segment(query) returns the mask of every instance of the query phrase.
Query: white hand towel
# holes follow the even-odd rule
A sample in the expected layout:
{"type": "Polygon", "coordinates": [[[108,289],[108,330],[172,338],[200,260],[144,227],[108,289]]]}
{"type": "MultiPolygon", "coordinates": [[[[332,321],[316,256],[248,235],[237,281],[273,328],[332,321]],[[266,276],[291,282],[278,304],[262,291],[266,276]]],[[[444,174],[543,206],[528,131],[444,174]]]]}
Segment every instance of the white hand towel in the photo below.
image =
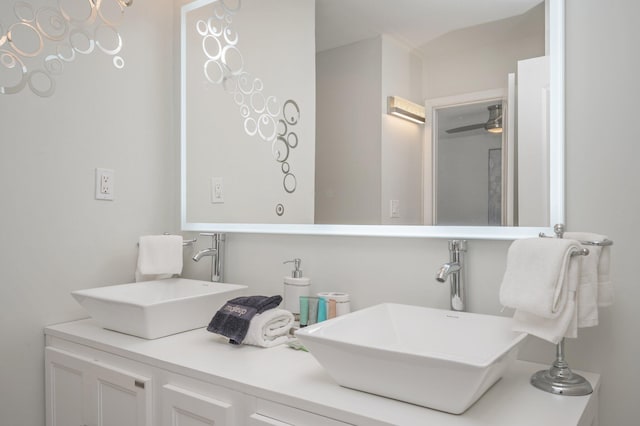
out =
{"type": "MultiPolygon", "coordinates": [[[[610,279],[610,246],[587,246],[591,253],[587,258],[593,255],[592,259],[597,259],[597,306],[602,307],[612,306],[614,300],[614,292],[613,285],[610,279]]],[[[603,241],[608,239],[608,236],[591,233],[579,233],[565,233],[565,236],[569,235],[571,238],[582,241],[603,241]]]]}
{"type": "Polygon", "coordinates": [[[520,310],[516,310],[514,314],[512,328],[514,331],[525,332],[543,339],[555,344],[558,344],[563,337],[573,338],[577,338],[578,310],[576,304],[576,289],[580,266],[580,255],[570,259],[568,269],[566,282],[567,290],[567,301],[559,316],[555,319],[540,317],[530,313],[520,310]]]}
{"type": "Polygon", "coordinates": [[[181,274],[183,266],[183,240],[181,235],[152,235],[150,236],[142,236],[139,240],[139,248],[136,275],[136,281],[142,281],[150,278],[166,277],[170,277],[174,274],[181,274]]]}
{"type": "MultiPolygon", "coordinates": [[[[613,301],[613,289],[609,277],[609,247],[595,246],[588,245],[589,254],[582,259],[582,265],[580,271],[577,292],[578,324],[578,328],[598,326],[598,306],[609,306],[613,301]]],[[[568,232],[564,234],[565,238],[581,241],[603,241],[608,238],[602,235],[590,233],[578,232],[568,232]]]]}
{"type": "Polygon", "coordinates": [[[247,334],[242,342],[244,344],[265,347],[273,347],[285,343],[290,339],[289,332],[294,323],[294,318],[292,313],[283,309],[270,309],[260,314],[256,314],[251,320],[247,334]]]}
{"type": "Polygon", "coordinates": [[[598,266],[598,307],[607,307],[613,305],[614,301],[614,291],[613,284],[610,279],[610,260],[611,246],[606,246],[601,248],[600,260],[598,266]]]}
{"type": "Polygon", "coordinates": [[[523,331],[557,344],[562,337],[576,337],[576,290],[581,256],[572,257],[571,253],[580,249],[579,243],[573,240],[559,239],[534,238],[514,241],[508,250],[507,265],[500,290],[500,302],[504,305],[515,309],[513,328],[516,331],[523,331]]]}
{"type": "Polygon", "coordinates": [[[567,287],[566,282],[571,252],[581,249],[576,241],[564,239],[540,238],[526,239],[516,240],[511,244],[507,256],[507,264],[500,291],[500,301],[502,305],[521,310],[545,318],[556,318],[561,315],[567,300],[567,287]]]}

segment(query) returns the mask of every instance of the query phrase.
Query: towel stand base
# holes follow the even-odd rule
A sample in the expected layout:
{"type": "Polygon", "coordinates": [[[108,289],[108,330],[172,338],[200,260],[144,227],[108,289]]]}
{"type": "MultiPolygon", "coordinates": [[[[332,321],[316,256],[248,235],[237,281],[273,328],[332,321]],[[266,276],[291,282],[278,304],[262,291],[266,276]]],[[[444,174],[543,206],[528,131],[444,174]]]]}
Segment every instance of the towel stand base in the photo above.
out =
{"type": "Polygon", "coordinates": [[[541,390],[558,395],[579,396],[587,395],[592,393],[593,389],[590,383],[582,376],[571,371],[564,357],[564,338],[557,344],[557,357],[550,369],[536,372],[531,378],[530,383],[535,387],[541,390]]]}

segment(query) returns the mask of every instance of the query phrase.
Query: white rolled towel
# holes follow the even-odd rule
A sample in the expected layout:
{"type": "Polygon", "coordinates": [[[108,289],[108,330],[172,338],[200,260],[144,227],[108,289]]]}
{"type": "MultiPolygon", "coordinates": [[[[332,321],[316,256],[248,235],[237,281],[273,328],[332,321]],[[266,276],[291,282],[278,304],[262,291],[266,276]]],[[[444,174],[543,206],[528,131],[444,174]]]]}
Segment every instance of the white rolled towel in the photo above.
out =
{"type": "Polygon", "coordinates": [[[271,309],[259,314],[257,314],[251,319],[248,331],[242,343],[262,347],[273,347],[287,342],[290,338],[289,333],[294,323],[294,317],[292,313],[283,309],[271,309]]]}

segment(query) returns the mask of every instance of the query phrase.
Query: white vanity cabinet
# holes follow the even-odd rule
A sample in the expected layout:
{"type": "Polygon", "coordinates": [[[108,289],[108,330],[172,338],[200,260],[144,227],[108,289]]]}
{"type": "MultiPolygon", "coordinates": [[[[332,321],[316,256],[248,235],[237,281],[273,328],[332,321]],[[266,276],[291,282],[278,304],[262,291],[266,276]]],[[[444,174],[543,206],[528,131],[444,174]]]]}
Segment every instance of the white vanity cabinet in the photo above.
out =
{"type": "Polygon", "coordinates": [[[92,358],[80,356],[60,349],[48,347],[45,351],[46,412],[47,426],[152,426],[152,383],[151,378],[113,366],[92,358]]]}
{"type": "Polygon", "coordinates": [[[540,391],[528,383],[533,372],[548,366],[519,361],[477,402],[462,415],[453,415],[338,386],[310,354],[283,346],[266,349],[240,345],[230,345],[221,337],[200,329],[152,340],[147,340],[103,329],[90,319],[46,327],[46,426],[347,426],[403,426],[426,425],[451,426],[486,425],[497,426],[538,426],[542,424],[556,424],[566,426],[597,426],[599,375],[580,371],[593,385],[593,395],[577,397],[564,397],[540,391]]]}

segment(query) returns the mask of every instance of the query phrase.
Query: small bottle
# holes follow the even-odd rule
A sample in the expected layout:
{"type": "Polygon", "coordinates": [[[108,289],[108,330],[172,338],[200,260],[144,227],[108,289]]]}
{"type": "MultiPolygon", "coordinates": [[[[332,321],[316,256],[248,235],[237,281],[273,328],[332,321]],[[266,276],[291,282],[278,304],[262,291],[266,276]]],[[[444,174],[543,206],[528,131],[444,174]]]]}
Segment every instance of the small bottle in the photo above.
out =
{"type": "Polygon", "coordinates": [[[300,327],[305,327],[308,325],[309,313],[309,304],[308,297],[304,296],[300,296],[300,310],[299,319],[300,327]]]}
{"type": "Polygon", "coordinates": [[[284,308],[294,314],[294,316],[299,317],[300,311],[300,296],[308,297],[310,288],[310,279],[302,276],[302,270],[300,269],[301,259],[297,258],[292,260],[283,262],[284,263],[294,263],[295,269],[292,271],[291,276],[284,277],[284,292],[283,296],[284,304],[284,308]]]}
{"type": "Polygon", "coordinates": [[[350,312],[350,297],[348,293],[336,292],[321,292],[316,295],[328,301],[327,304],[327,318],[332,318],[336,316],[344,315],[350,312]]]}

